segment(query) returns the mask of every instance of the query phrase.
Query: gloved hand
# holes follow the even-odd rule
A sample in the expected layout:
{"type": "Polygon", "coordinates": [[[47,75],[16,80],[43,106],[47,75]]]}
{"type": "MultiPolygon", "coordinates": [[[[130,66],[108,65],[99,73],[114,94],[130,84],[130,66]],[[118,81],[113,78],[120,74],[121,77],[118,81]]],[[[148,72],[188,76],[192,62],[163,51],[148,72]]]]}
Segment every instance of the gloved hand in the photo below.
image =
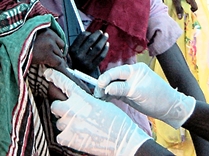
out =
{"type": "Polygon", "coordinates": [[[121,156],[134,155],[139,147],[148,139],[152,139],[142,130],[121,110],[113,104],[108,102],[103,101],[99,99],[94,98],[92,95],[88,94],[67,77],[61,73],[55,70],[51,69],[47,69],[44,74],[46,79],[52,82],[64,92],[67,96],[69,100],[63,101],[56,100],[52,103],[51,110],[55,115],[61,117],[57,122],[57,127],[61,132],[57,137],[57,141],[59,144],[67,146],[75,149],[81,151],[96,155],[106,155],[115,156],[113,155],[121,156]]]}
{"type": "Polygon", "coordinates": [[[138,63],[133,65],[126,65],[110,69],[101,75],[98,80],[98,85],[95,89],[95,96],[101,98],[104,94],[108,94],[114,96],[120,97],[122,100],[141,112],[147,115],[161,120],[165,122],[175,128],[179,128],[188,118],[192,113],[194,109],[196,103],[194,98],[183,94],[174,89],[168,84],[149,68],[146,64],[142,63],[138,63]],[[125,81],[114,81],[119,79],[125,81]]]}

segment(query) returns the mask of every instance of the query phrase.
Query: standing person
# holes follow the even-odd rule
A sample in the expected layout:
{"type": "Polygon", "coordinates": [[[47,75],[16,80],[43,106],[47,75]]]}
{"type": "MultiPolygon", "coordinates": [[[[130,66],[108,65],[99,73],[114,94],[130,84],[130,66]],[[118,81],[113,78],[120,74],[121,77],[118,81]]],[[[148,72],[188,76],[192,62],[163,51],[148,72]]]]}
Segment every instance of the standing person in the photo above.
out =
{"type": "MultiPolygon", "coordinates": [[[[1,117],[0,126],[0,131],[1,135],[0,140],[0,155],[50,155],[51,153],[56,155],[60,154],[63,155],[62,150],[65,147],[51,143],[50,139],[54,141],[55,138],[53,130],[53,118],[50,113],[50,101],[56,99],[65,99],[66,97],[63,93],[52,84],[47,82],[43,76],[43,72],[46,67],[52,67],[65,74],[76,83],[85,90],[90,93],[89,88],[83,82],[69,74],[66,68],[70,66],[67,61],[67,43],[65,38],[65,34],[55,19],[54,14],[42,6],[38,0],[32,1],[23,1],[3,0],[0,4],[1,15],[0,30],[0,40],[1,44],[0,59],[0,91],[1,95],[0,102],[0,113],[1,117]]],[[[84,35],[86,43],[84,46],[89,48],[88,42],[94,40],[95,42],[95,46],[102,48],[97,50],[105,53],[109,50],[106,46],[107,36],[98,32],[96,32],[91,34],[83,34],[77,38],[82,40],[84,35]],[[100,41],[97,42],[98,37],[100,41]]],[[[67,148],[66,155],[81,155],[83,153],[67,148]]],[[[79,45],[78,47],[83,47],[79,45]]]]}
{"type": "MultiPolygon", "coordinates": [[[[192,0],[188,5],[187,1],[183,1],[179,0],[175,1],[170,1],[164,0],[164,3],[169,7],[168,11],[170,16],[177,22],[184,32],[177,41],[178,46],[179,46],[184,57],[188,65],[190,70],[196,79],[198,83],[203,91],[204,95],[208,95],[208,84],[207,86],[208,78],[208,72],[204,72],[209,70],[206,65],[208,56],[207,52],[208,46],[207,47],[208,38],[206,34],[207,28],[207,18],[208,11],[201,6],[206,3],[197,0],[198,6],[194,0],[192,0]],[[200,17],[198,12],[199,12],[205,12],[200,17]]],[[[184,156],[191,155],[196,155],[191,137],[189,132],[181,128],[177,130],[162,122],[158,120],[154,120],[155,133],[157,137],[157,142],[174,152],[175,154],[184,156]],[[170,133],[164,133],[168,131],[170,133]]],[[[153,70],[157,73],[166,79],[164,75],[158,62],[155,63],[153,70]]],[[[195,148],[201,148],[197,151],[201,151],[202,147],[198,145],[198,140],[195,144],[195,148]]],[[[207,101],[208,96],[205,96],[207,101]]]]}
{"type": "MultiPolygon", "coordinates": [[[[39,53],[39,50],[41,50],[42,46],[38,47],[33,44],[37,30],[49,27],[53,23],[53,29],[57,31],[61,36],[61,31],[52,17],[52,16],[44,14],[49,14],[49,11],[42,7],[38,1],[32,1],[28,3],[21,3],[14,1],[3,1],[0,3],[1,13],[1,31],[0,35],[1,45],[0,59],[1,61],[1,71],[0,75],[1,77],[0,88],[1,96],[0,100],[1,112],[1,123],[0,151],[0,155],[19,155],[24,154],[32,155],[36,154],[43,155],[49,155],[47,144],[40,120],[34,100],[28,84],[29,78],[28,74],[30,75],[35,79],[39,76],[37,73],[33,72],[29,74],[29,68],[31,61],[37,62],[38,61],[35,55],[38,53],[42,56],[45,55],[40,61],[47,56],[49,58],[45,63],[52,66],[56,66],[58,64],[62,64],[63,67],[61,55],[63,55],[60,49],[65,50],[65,42],[52,31],[48,28],[46,31],[51,40],[46,40],[44,53],[39,53]],[[32,50],[34,50],[34,56],[32,59],[32,50]],[[40,134],[42,138],[38,137],[40,134]],[[47,45],[50,45],[50,49],[47,45]]],[[[44,89],[45,85],[45,81],[40,81],[39,83],[44,85],[39,89],[44,89]]],[[[40,33],[43,37],[45,33],[40,33]]],[[[34,69],[39,70],[38,66],[34,69]]]]}
{"type": "MultiPolygon", "coordinates": [[[[204,95],[195,78],[192,74],[179,47],[176,43],[182,32],[179,26],[168,14],[168,7],[159,0],[151,0],[149,5],[148,1],[139,4],[135,1],[131,1],[127,5],[126,1],[98,1],[94,0],[88,1],[77,0],[81,5],[77,4],[79,9],[91,18],[92,22],[87,29],[89,31],[97,29],[101,29],[109,33],[110,37],[109,40],[111,47],[107,56],[100,66],[102,72],[118,65],[136,63],[135,56],[138,52],[142,52],[146,38],[148,41],[148,47],[149,55],[157,58],[164,73],[171,86],[188,95],[194,96],[197,100],[205,101],[204,95]],[[144,5],[142,13],[144,14],[140,14],[140,6],[144,5]],[[124,4],[127,7],[123,7],[124,4]],[[144,24],[141,24],[142,20],[144,24]]],[[[193,135],[197,155],[207,155],[208,147],[207,149],[208,142],[193,135]]],[[[140,118],[137,113],[127,105],[125,105],[124,111],[132,117],[134,121],[140,124],[140,118]]],[[[122,108],[124,108],[123,102],[115,100],[117,105],[122,108]]]]}

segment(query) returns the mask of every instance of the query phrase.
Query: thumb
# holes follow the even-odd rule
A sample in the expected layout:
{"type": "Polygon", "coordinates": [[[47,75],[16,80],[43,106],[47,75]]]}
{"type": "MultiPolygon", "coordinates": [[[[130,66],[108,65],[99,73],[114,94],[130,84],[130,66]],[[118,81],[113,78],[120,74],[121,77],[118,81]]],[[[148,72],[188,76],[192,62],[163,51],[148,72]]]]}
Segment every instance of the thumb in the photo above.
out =
{"type": "Polygon", "coordinates": [[[45,75],[46,80],[51,82],[54,83],[55,86],[61,89],[63,93],[64,93],[69,97],[72,92],[73,92],[76,87],[76,84],[66,76],[60,72],[55,70],[51,68],[47,69],[44,73],[44,77],[45,75]]]}
{"type": "Polygon", "coordinates": [[[130,72],[130,65],[122,65],[124,66],[120,66],[112,68],[108,70],[101,75],[99,76],[98,81],[98,87],[103,88],[105,88],[110,82],[120,80],[125,80],[129,78],[131,70],[130,72]]]}
{"type": "Polygon", "coordinates": [[[105,94],[109,94],[113,96],[127,96],[128,92],[129,92],[130,88],[127,82],[116,81],[114,82],[113,82],[105,88],[105,94]]]}

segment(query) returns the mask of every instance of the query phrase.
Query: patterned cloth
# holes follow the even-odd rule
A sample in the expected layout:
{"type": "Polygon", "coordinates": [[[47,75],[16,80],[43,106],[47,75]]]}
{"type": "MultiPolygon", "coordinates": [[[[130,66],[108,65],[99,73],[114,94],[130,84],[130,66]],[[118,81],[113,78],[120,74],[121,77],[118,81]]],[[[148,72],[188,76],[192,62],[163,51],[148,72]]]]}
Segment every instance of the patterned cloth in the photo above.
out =
{"type": "Polygon", "coordinates": [[[39,15],[43,15],[51,12],[46,9],[42,6],[38,0],[31,0],[30,3],[22,3],[12,0],[2,0],[0,4],[0,8],[1,12],[0,13],[0,36],[6,35],[15,31],[21,27],[25,22],[28,19],[34,16],[39,15]]]}
{"type": "Polygon", "coordinates": [[[0,88],[2,97],[0,102],[1,112],[1,116],[0,129],[2,137],[0,143],[0,149],[1,155],[19,155],[23,154],[28,155],[35,155],[33,154],[45,155],[49,154],[46,141],[44,135],[42,126],[39,121],[39,118],[35,103],[31,92],[28,87],[27,82],[27,72],[30,64],[33,42],[35,35],[36,31],[44,27],[50,27],[52,16],[46,16],[42,17],[38,16],[36,18],[32,18],[26,22],[23,26],[16,31],[4,37],[0,38],[1,45],[1,49],[0,58],[2,67],[0,88]]]}
{"type": "MultiPolygon", "coordinates": [[[[179,20],[176,14],[176,11],[172,4],[172,1],[168,0],[164,0],[165,4],[167,4],[169,8],[169,13],[174,20],[178,23],[184,32],[178,40],[177,42],[193,75],[194,75],[204,93],[205,97],[208,103],[209,97],[209,43],[208,29],[209,23],[209,12],[206,6],[206,2],[203,0],[197,0],[198,8],[197,12],[193,13],[190,8],[191,6],[185,1],[181,1],[181,4],[184,9],[184,18],[181,20],[179,20]]],[[[158,120],[154,120],[155,131],[157,138],[157,142],[172,151],[175,155],[182,156],[194,156],[196,155],[192,140],[189,131],[180,129],[177,130],[162,122],[158,120]]],[[[164,78],[165,77],[158,62],[155,66],[155,71],[164,78]]]]}
{"type": "Polygon", "coordinates": [[[22,155],[31,156],[64,155],[68,156],[73,155],[83,155],[85,154],[66,147],[63,147],[56,143],[56,134],[54,130],[55,121],[50,111],[50,103],[47,98],[47,92],[48,84],[45,80],[42,75],[44,67],[42,66],[31,65],[31,63],[33,44],[38,30],[49,27],[56,31],[59,36],[66,42],[64,33],[51,14],[43,15],[50,12],[41,6],[38,0],[32,0],[29,4],[8,0],[3,0],[0,4],[1,11],[0,16],[0,49],[0,92],[1,96],[0,101],[0,131],[1,135],[0,140],[0,155],[3,156],[7,155],[10,156],[22,155]]]}

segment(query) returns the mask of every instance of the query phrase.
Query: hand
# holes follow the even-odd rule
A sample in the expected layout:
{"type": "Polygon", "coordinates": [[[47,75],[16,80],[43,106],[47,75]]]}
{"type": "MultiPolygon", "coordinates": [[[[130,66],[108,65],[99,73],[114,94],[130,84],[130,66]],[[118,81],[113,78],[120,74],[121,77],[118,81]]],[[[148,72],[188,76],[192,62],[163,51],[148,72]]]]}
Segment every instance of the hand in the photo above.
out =
{"type": "MultiPolygon", "coordinates": [[[[182,19],[183,17],[184,11],[182,6],[181,5],[181,0],[173,0],[173,4],[176,10],[177,15],[179,19],[182,19]]],[[[190,3],[191,7],[191,11],[195,12],[196,10],[197,12],[198,8],[197,4],[195,0],[186,0],[189,5],[190,3]]]]}
{"type": "Polygon", "coordinates": [[[67,66],[66,62],[64,58],[63,51],[65,47],[65,43],[64,42],[55,32],[48,28],[44,29],[39,31],[35,40],[33,51],[32,65],[33,64],[44,64],[50,67],[56,68],[57,67],[61,65],[66,67],[67,66]]]}
{"type": "Polygon", "coordinates": [[[106,33],[103,34],[102,31],[98,30],[91,34],[90,32],[84,32],[79,35],[75,40],[71,46],[69,50],[70,50],[69,53],[72,59],[73,67],[75,69],[77,69],[83,72],[88,74],[92,72],[100,63],[106,56],[109,49],[109,42],[107,42],[108,38],[108,34],[106,33]]]}
{"type": "MultiPolygon", "coordinates": [[[[175,128],[179,128],[188,118],[194,110],[195,103],[196,103],[194,98],[187,96],[181,93],[174,89],[168,84],[149,68],[146,64],[142,63],[138,63],[133,65],[126,65],[110,69],[104,73],[99,77],[98,82],[99,92],[102,88],[106,88],[102,90],[107,94],[114,96],[120,97],[122,100],[141,112],[147,115],[161,120],[169,124],[175,128]],[[118,80],[124,80],[122,81],[116,81],[118,80]]],[[[101,93],[96,95],[97,97],[104,94],[101,93]]]]}
{"type": "MultiPolygon", "coordinates": [[[[68,67],[67,63],[67,59],[63,54],[64,49],[66,45],[62,39],[52,30],[48,28],[44,29],[39,31],[35,40],[33,51],[32,65],[33,64],[43,64],[55,69],[65,74],[83,89],[90,93],[91,92],[87,86],[80,80],[75,77],[67,71],[66,67],[68,67]]],[[[62,97],[62,100],[64,96],[55,96],[59,94],[57,94],[53,93],[57,90],[53,87],[52,88],[54,89],[49,89],[49,95],[53,98],[57,99],[58,97],[62,97]]]]}
{"type": "Polygon", "coordinates": [[[53,82],[57,86],[68,96],[68,100],[64,101],[54,101],[52,104],[51,109],[54,114],[60,118],[57,122],[57,127],[61,132],[57,137],[57,142],[62,145],[70,147],[80,151],[86,152],[95,155],[134,155],[137,150],[146,140],[150,138],[145,132],[138,128],[138,126],[121,110],[113,104],[95,98],[80,88],[76,84],[61,73],[55,70],[51,69],[47,69],[44,74],[47,80],[53,82]]]}

